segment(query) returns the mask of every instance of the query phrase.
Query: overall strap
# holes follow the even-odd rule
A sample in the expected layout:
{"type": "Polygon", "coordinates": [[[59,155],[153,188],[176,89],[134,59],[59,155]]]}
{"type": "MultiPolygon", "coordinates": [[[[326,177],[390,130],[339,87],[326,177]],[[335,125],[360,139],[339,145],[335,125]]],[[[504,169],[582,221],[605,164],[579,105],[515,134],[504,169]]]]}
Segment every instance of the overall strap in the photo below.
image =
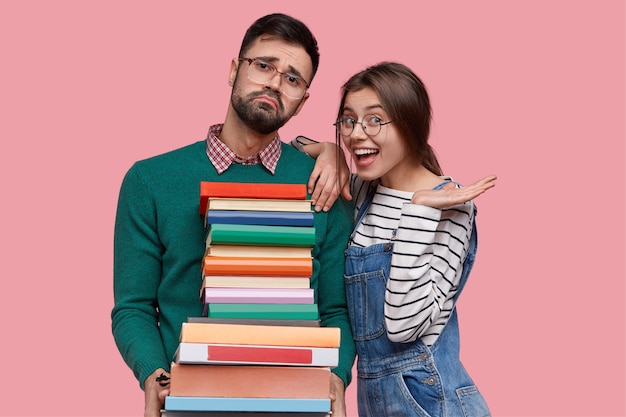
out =
{"type": "Polygon", "coordinates": [[[358,227],[362,219],[365,215],[371,203],[376,192],[377,186],[370,187],[366,196],[357,214],[355,223],[350,237],[350,241],[352,241],[358,227]]]}

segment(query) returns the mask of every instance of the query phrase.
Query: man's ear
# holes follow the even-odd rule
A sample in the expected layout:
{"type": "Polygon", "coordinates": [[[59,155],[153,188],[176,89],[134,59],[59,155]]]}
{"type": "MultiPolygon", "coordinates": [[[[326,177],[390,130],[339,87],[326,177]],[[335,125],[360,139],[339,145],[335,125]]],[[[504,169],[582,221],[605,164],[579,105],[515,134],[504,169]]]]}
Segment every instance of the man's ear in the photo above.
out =
{"type": "Polygon", "coordinates": [[[294,116],[298,114],[304,105],[304,103],[308,100],[310,93],[307,91],[304,96],[301,100],[293,115],[294,116]]]}
{"type": "Polygon", "coordinates": [[[233,58],[232,62],[231,60],[230,73],[229,71],[228,85],[232,87],[237,76],[237,74],[239,63],[238,59],[234,58],[233,58]]]}

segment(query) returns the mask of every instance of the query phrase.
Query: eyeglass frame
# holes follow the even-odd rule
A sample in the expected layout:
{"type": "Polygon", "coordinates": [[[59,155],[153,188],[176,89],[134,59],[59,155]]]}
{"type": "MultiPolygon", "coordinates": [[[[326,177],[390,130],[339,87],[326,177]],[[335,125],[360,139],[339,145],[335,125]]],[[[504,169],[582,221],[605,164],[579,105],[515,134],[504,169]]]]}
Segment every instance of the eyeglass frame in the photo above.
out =
{"type": "Polygon", "coordinates": [[[281,79],[286,76],[295,78],[299,79],[303,81],[305,86],[303,93],[300,97],[294,97],[284,92],[281,80],[281,91],[288,97],[297,100],[302,99],[310,87],[310,83],[306,81],[303,77],[297,74],[291,73],[287,73],[279,71],[276,66],[272,64],[261,59],[257,58],[240,57],[238,60],[239,62],[246,61],[248,62],[248,66],[246,70],[246,75],[249,80],[256,83],[263,85],[267,84],[275,77],[277,73],[281,75],[281,79]],[[274,70],[271,77],[267,81],[263,82],[258,81],[251,78],[249,74],[249,70],[254,62],[259,62],[264,64],[270,67],[274,70]]]}
{"type": "Polygon", "coordinates": [[[362,129],[365,134],[371,137],[377,136],[380,132],[382,130],[382,126],[387,125],[393,122],[392,120],[386,122],[382,122],[382,121],[378,123],[379,130],[375,134],[371,134],[367,132],[366,128],[363,124],[363,120],[369,117],[373,117],[381,119],[380,117],[374,114],[366,114],[361,120],[360,122],[351,117],[347,116],[343,116],[332,125],[335,126],[338,131],[339,135],[346,137],[351,136],[354,131],[356,124],[360,124],[362,129]],[[354,123],[351,130],[348,134],[341,133],[342,125],[342,119],[353,119],[354,123]]]}

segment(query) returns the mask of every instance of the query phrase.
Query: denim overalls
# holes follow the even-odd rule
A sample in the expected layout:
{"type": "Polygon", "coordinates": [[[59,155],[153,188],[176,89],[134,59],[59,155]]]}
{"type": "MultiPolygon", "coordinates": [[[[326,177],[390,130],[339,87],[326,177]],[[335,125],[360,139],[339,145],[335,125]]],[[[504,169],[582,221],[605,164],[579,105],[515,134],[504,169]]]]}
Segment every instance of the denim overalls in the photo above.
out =
{"type": "MultiPolygon", "coordinates": [[[[437,416],[464,417],[482,417],[491,415],[483,398],[459,360],[459,335],[456,308],[437,341],[430,348],[420,340],[410,343],[393,343],[387,337],[384,316],[384,302],[386,283],[390,269],[393,241],[363,248],[350,245],[346,251],[346,262],[345,279],[350,320],[358,354],[357,370],[358,374],[357,391],[359,416],[380,417],[403,416],[433,417],[437,416]]],[[[474,262],[477,240],[475,223],[456,298],[460,294],[474,262]]],[[[373,187],[360,208],[351,241],[372,200],[376,187],[373,187]]]]}

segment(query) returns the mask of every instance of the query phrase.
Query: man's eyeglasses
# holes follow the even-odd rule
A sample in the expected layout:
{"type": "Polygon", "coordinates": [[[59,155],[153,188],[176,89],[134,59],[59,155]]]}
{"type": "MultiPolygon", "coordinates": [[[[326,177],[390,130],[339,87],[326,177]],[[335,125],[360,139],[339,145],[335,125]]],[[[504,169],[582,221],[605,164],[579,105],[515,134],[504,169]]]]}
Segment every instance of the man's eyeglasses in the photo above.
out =
{"type": "Polygon", "coordinates": [[[238,61],[247,61],[249,64],[247,70],[247,77],[253,82],[261,84],[266,84],[275,77],[276,73],[281,74],[281,91],[288,97],[294,99],[301,99],[305,94],[310,85],[301,76],[291,73],[283,73],[271,64],[258,59],[244,58],[239,58],[238,61]]]}
{"type": "Polygon", "coordinates": [[[363,131],[369,136],[376,136],[381,130],[381,126],[392,123],[392,121],[382,122],[381,118],[375,115],[365,115],[360,123],[353,118],[346,116],[342,116],[334,125],[342,136],[350,136],[352,133],[356,124],[361,124],[363,131]]]}

